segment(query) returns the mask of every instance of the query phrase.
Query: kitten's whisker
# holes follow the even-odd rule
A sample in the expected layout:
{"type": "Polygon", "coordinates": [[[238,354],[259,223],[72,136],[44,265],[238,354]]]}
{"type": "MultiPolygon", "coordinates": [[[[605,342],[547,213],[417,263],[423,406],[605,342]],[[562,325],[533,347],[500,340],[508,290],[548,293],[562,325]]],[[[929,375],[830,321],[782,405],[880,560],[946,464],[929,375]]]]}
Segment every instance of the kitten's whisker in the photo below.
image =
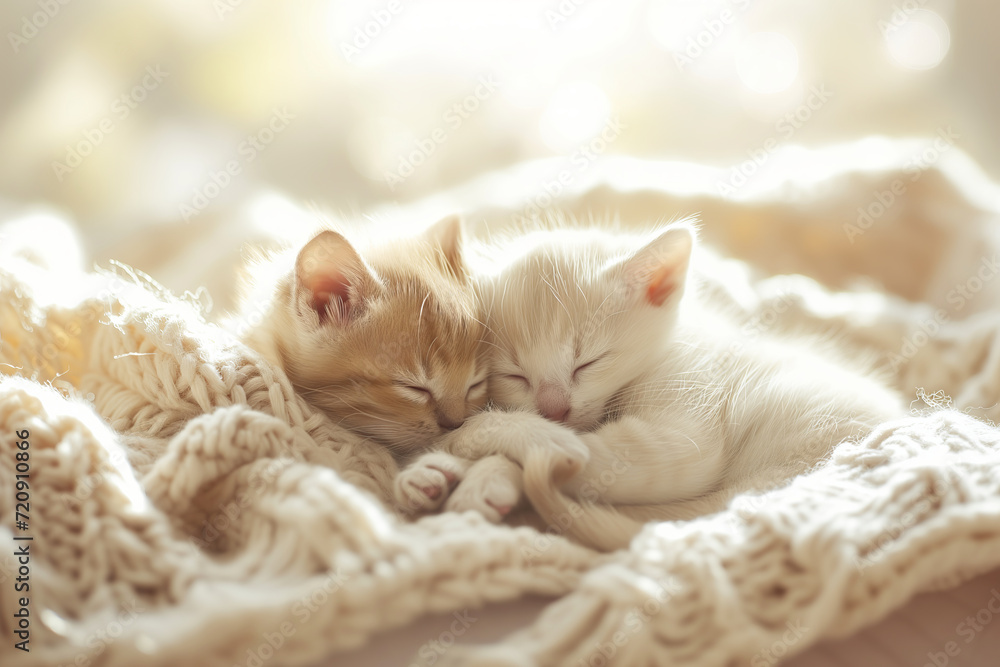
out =
{"type": "Polygon", "coordinates": [[[503,351],[504,348],[497,344],[492,342],[493,341],[485,340],[485,339],[480,341],[481,344],[489,345],[497,349],[498,350],[503,351]]]}
{"type": "Polygon", "coordinates": [[[374,419],[391,424],[397,426],[404,427],[408,426],[405,423],[382,417],[355,408],[355,412],[348,416],[362,415],[369,418],[374,419]]]}
{"type": "Polygon", "coordinates": [[[305,396],[310,396],[318,393],[321,394],[334,394],[338,389],[330,388],[323,387],[321,388],[306,388],[296,389],[296,393],[305,396]]]}
{"type": "Polygon", "coordinates": [[[342,383],[331,383],[310,387],[295,387],[296,393],[336,392],[341,392],[348,388],[342,383]]]}
{"type": "Polygon", "coordinates": [[[628,309],[622,309],[613,312],[604,317],[598,325],[599,327],[604,325],[607,320],[617,315],[627,312],[628,309]]]}
{"type": "Polygon", "coordinates": [[[435,336],[435,337],[430,343],[427,348],[426,353],[429,359],[430,358],[434,355],[433,354],[432,349],[435,343],[436,343],[440,336],[435,336]]]}
{"type": "Polygon", "coordinates": [[[417,331],[416,336],[416,343],[419,348],[420,342],[421,331],[422,323],[422,317],[424,312],[424,308],[426,303],[430,296],[430,291],[425,296],[421,303],[418,315],[417,331]]]}
{"type": "Polygon", "coordinates": [[[346,416],[353,416],[360,415],[375,419],[402,427],[406,427],[407,424],[366,412],[362,410],[355,405],[351,403],[348,399],[341,395],[337,394],[331,394],[332,397],[336,399],[349,408],[353,410],[353,412],[346,416]]]}
{"type": "Polygon", "coordinates": [[[471,315],[471,319],[482,326],[489,331],[489,327],[486,322],[484,322],[477,317],[471,315]]]}
{"type": "Polygon", "coordinates": [[[559,297],[557,292],[554,286],[543,276],[541,278],[544,283],[548,286],[550,291],[552,295],[560,305],[566,313],[570,320],[571,321],[575,320],[567,307],[559,297]]]}

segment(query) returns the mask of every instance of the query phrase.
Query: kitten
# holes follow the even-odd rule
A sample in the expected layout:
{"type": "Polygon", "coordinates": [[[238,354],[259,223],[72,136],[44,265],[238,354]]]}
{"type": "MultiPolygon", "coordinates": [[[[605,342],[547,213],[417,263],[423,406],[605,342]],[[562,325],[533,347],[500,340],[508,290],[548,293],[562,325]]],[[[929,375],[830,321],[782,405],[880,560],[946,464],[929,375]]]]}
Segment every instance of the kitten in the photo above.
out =
{"type": "MultiPolygon", "coordinates": [[[[682,221],[645,238],[596,230],[540,230],[493,250],[504,262],[501,271],[480,281],[490,329],[490,397],[507,412],[484,412],[442,440],[440,448],[401,473],[397,489],[429,463],[440,469],[448,452],[461,455],[450,471],[460,482],[455,493],[475,493],[461,477],[480,464],[467,462],[485,455],[501,455],[525,467],[523,484],[536,510],[550,522],[565,525],[570,535],[599,549],[624,546],[641,525],[603,506],[662,505],[664,518],[683,518],[719,510],[739,490],[761,488],[808,470],[844,439],[860,437],[881,422],[906,414],[903,401],[870,371],[824,341],[775,333],[745,338],[739,315],[715,293],[709,276],[699,275],[693,225],[682,221]],[[592,503],[577,506],[563,494],[592,503]]],[[[500,510],[520,491],[520,471],[511,465],[495,469],[491,489],[477,489],[485,497],[502,487],[500,510]]],[[[494,521],[504,512],[485,512],[494,521]]]]}
{"type": "Polygon", "coordinates": [[[318,233],[299,250],[288,249],[253,266],[248,295],[244,300],[242,322],[261,321],[241,335],[248,345],[283,368],[297,391],[341,425],[401,453],[417,451],[458,426],[487,400],[482,341],[485,332],[478,318],[478,302],[463,257],[461,220],[452,216],[435,224],[417,238],[376,242],[372,233],[358,234],[353,243],[342,233],[328,229],[318,233]]]}

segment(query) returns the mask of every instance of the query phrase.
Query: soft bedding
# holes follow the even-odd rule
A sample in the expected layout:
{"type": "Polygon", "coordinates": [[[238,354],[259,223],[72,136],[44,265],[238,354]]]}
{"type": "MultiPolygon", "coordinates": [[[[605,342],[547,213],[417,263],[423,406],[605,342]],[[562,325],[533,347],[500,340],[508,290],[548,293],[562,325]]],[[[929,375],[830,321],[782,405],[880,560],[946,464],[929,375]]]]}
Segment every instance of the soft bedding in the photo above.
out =
{"type": "MultiPolygon", "coordinates": [[[[203,293],[176,296],[128,267],[89,273],[58,255],[26,224],[0,227],[0,552],[10,554],[29,543],[30,605],[11,586],[21,565],[7,555],[0,560],[0,631],[12,638],[22,606],[30,613],[30,654],[5,641],[0,647],[3,664],[188,665],[312,664],[329,654],[355,649],[428,613],[453,613],[532,594],[557,598],[535,621],[495,643],[417,652],[414,662],[479,665],[676,664],[761,664],[785,640],[782,659],[877,622],[921,592],[952,587],[1000,565],[1000,432],[993,426],[1000,404],[995,225],[1000,216],[998,191],[955,149],[907,184],[870,224],[861,217],[894,181],[913,178],[903,165],[921,142],[880,142],[776,155],[768,173],[734,193],[719,187],[729,172],[698,166],[611,159],[596,164],[555,203],[581,218],[611,211],[625,227],[700,211],[706,237],[735,258],[718,279],[758,327],[793,327],[832,333],[887,363],[899,388],[914,399],[912,416],[883,426],[861,442],[844,442],[814,471],[767,492],[738,497],[726,512],[692,521],[649,524],[626,551],[602,555],[530,527],[494,526],[471,514],[430,516],[409,524],[395,515],[387,501],[396,464],[385,451],[342,430],[294,393],[285,376],[212,322],[203,293]],[[28,451],[30,507],[25,528],[16,524],[17,453],[28,451]],[[793,643],[783,639],[792,628],[804,628],[793,643]]],[[[555,165],[534,162],[491,176],[425,201],[380,213],[385,225],[463,209],[477,234],[511,226],[540,202],[539,189],[555,165]]],[[[204,274],[218,277],[235,266],[214,266],[204,274]]]]}

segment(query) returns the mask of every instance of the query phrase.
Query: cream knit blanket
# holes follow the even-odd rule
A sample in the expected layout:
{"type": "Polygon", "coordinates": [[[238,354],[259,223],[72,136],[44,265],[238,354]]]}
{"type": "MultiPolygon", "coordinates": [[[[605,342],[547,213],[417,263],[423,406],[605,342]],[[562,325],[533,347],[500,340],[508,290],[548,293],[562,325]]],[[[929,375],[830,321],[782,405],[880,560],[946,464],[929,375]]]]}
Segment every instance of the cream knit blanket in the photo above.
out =
{"type": "MultiPolygon", "coordinates": [[[[190,665],[305,664],[337,650],[347,650],[429,612],[447,612],[535,593],[560,596],[534,625],[491,647],[454,647],[437,661],[465,665],[769,665],[824,638],[846,635],[881,618],[920,591],[952,585],[1000,565],[1000,431],[962,411],[994,419],[1000,412],[1000,317],[987,312],[961,320],[945,318],[926,336],[935,308],[827,291],[808,279],[743,280],[734,297],[768,326],[810,326],[832,330],[893,360],[901,389],[942,390],[955,398],[954,406],[921,407],[913,416],[884,426],[861,443],[843,443],[821,467],[775,491],[737,498],[729,511],[689,522],[650,524],[627,551],[604,556],[526,527],[493,526],[471,515],[435,515],[410,524],[400,520],[384,505],[397,466],[384,451],[340,429],[294,394],[285,376],[203,317],[194,298],[176,298],[128,271],[84,274],[44,263],[30,248],[0,248],[0,665],[190,665]],[[26,604],[28,634],[17,636],[26,604]],[[26,637],[30,653],[14,648],[26,637]]],[[[950,231],[953,240],[982,230],[950,231]]],[[[949,193],[956,207],[966,205],[958,193],[949,193]]]]}

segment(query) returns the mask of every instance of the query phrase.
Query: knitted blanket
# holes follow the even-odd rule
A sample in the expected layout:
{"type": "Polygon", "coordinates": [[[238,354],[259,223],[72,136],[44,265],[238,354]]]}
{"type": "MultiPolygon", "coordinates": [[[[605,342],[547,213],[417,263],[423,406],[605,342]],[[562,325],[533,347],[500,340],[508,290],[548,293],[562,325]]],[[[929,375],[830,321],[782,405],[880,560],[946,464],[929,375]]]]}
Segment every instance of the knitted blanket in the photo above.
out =
{"type": "MultiPolygon", "coordinates": [[[[863,441],[842,443],[817,469],[774,490],[740,497],[723,513],[690,521],[649,524],[626,551],[599,555],[549,531],[492,525],[471,514],[430,516],[408,524],[387,503],[396,465],[386,451],[341,429],[295,394],[286,377],[205,317],[195,296],[176,297],[127,267],[90,274],[46,259],[43,241],[0,246],[0,659],[3,665],[299,665],[354,647],[430,612],[448,612],[531,594],[560,596],[536,623],[494,646],[456,646],[421,660],[462,665],[770,665],[827,637],[844,636],[883,617],[921,591],[953,585],[1000,565],[1000,432],[984,420],[1000,413],[1000,317],[988,312],[961,319],[935,317],[936,308],[863,293],[836,293],[807,278],[763,280],[750,271],[733,271],[733,297],[762,325],[830,330],[892,362],[902,391],[924,390],[912,416],[883,426],[863,441]]],[[[959,191],[949,191],[953,205],[966,205],[959,191]]],[[[951,238],[982,231],[971,225],[951,238]]]]}

